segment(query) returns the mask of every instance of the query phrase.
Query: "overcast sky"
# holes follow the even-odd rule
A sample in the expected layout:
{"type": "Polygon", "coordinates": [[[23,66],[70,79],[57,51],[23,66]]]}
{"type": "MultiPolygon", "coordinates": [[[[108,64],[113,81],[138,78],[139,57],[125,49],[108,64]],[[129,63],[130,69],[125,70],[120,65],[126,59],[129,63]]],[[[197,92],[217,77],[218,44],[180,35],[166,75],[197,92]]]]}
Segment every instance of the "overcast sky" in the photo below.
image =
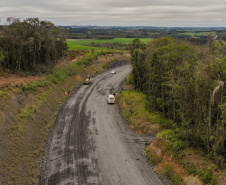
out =
{"type": "Polygon", "coordinates": [[[176,26],[213,27],[226,27],[226,0],[0,0],[0,14],[1,24],[5,24],[6,17],[15,17],[20,18],[21,21],[27,18],[38,18],[41,20],[51,21],[56,25],[81,25],[104,26],[168,26],[172,27],[176,26]]]}

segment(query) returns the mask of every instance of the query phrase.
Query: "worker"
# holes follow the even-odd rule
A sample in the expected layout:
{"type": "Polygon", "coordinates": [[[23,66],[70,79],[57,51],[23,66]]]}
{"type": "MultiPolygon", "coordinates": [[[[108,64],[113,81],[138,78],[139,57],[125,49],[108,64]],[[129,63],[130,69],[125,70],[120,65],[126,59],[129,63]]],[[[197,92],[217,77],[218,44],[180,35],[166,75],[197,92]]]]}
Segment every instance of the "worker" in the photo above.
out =
{"type": "Polygon", "coordinates": [[[70,89],[67,93],[66,91],[65,93],[69,98],[70,96],[70,89]]]}

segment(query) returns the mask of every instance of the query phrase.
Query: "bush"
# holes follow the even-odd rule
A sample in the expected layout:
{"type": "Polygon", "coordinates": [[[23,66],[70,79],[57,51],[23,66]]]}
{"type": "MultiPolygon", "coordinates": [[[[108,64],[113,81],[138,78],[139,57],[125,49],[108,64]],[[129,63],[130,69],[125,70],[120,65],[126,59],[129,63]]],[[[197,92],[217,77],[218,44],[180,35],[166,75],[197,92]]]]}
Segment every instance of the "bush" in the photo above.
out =
{"type": "Polygon", "coordinates": [[[187,171],[190,173],[188,174],[193,174],[195,176],[198,174],[196,169],[194,165],[192,164],[190,165],[186,165],[184,166],[187,171]]]}
{"type": "Polygon", "coordinates": [[[185,142],[184,142],[178,138],[177,132],[173,131],[175,130],[171,130],[167,129],[169,130],[164,130],[160,132],[157,136],[163,144],[162,146],[164,152],[165,151],[167,153],[171,153],[171,152],[175,154],[173,155],[177,154],[176,156],[181,157],[178,154],[179,150],[180,151],[185,148],[185,142]]]}
{"type": "Polygon", "coordinates": [[[53,83],[56,84],[58,83],[58,80],[56,76],[52,75],[48,75],[47,77],[47,81],[48,80],[53,83]]]}
{"type": "Polygon", "coordinates": [[[133,76],[132,72],[130,72],[128,78],[128,82],[129,84],[133,84],[133,76]]]}
{"type": "Polygon", "coordinates": [[[183,181],[182,177],[181,177],[175,173],[175,172],[172,167],[168,164],[167,163],[164,167],[163,173],[166,175],[169,180],[171,180],[173,185],[185,185],[185,183],[183,181]]]}
{"type": "Polygon", "coordinates": [[[146,156],[150,162],[150,163],[154,165],[160,163],[162,160],[162,158],[157,155],[154,150],[148,147],[147,149],[146,147],[146,156]]]}
{"type": "Polygon", "coordinates": [[[51,82],[56,84],[64,80],[68,75],[62,70],[57,69],[52,72],[54,73],[47,76],[47,80],[49,80],[51,82]]]}
{"type": "Polygon", "coordinates": [[[34,111],[32,106],[28,105],[30,106],[25,106],[25,107],[21,109],[21,113],[19,115],[20,118],[25,119],[31,116],[33,112],[34,111]]]}
{"type": "Polygon", "coordinates": [[[203,170],[201,175],[200,173],[201,179],[202,180],[204,184],[212,184],[210,185],[216,184],[216,180],[213,176],[212,171],[213,170],[209,167],[207,171],[205,172],[203,172],[203,170]]]}
{"type": "Polygon", "coordinates": [[[0,91],[0,97],[5,98],[9,97],[8,96],[8,93],[3,91],[0,91]]]}
{"type": "Polygon", "coordinates": [[[175,142],[174,143],[174,151],[177,152],[178,152],[184,148],[183,143],[183,142],[179,140],[175,142]]]}
{"type": "Polygon", "coordinates": [[[158,134],[158,138],[163,139],[170,140],[168,141],[174,142],[178,141],[177,136],[176,138],[175,134],[173,130],[171,130],[167,129],[169,130],[164,130],[160,133],[158,134]]]}
{"type": "Polygon", "coordinates": [[[64,66],[62,69],[64,71],[65,71],[66,74],[67,72],[68,76],[71,76],[76,75],[79,67],[78,67],[77,63],[72,63],[72,64],[64,66]]]}
{"type": "Polygon", "coordinates": [[[49,85],[50,82],[46,80],[42,80],[38,81],[33,81],[28,84],[26,89],[29,91],[34,91],[38,88],[36,87],[43,87],[49,85]]]}

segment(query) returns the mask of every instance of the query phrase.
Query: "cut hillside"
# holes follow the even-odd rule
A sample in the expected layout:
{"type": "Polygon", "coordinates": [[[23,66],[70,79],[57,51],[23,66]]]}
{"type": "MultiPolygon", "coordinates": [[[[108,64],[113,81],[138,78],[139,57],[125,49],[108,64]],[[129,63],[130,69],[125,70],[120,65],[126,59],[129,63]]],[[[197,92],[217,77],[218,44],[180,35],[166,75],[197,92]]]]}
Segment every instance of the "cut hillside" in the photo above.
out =
{"type": "Polygon", "coordinates": [[[53,125],[58,111],[60,107],[67,97],[64,93],[71,89],[73,94],[73,89],[81,84],[87,74],[93,76],[108,68],[108,66],[122,65],[129,62],[129,54],[125,53],[104,53],[93,58],[89,58],[88,63],[84,56],[84,60],[79,59],[75,60],[76,56],[72,54],[68,59],[64,59],[56,66],[58,78],[54,77],[54,71],[52,76],[41,77],[21,77],[12,75],[5,76],[3,77],[5,86],[0,88],[0,172],[0,184],[39,184],[41,162],[44,150],[46,146],[46,141],[53,125]],[[68,71],[69,76],[65,77],[65,71],[68,71]],[[52,82],[47,80],[52,80],[52,82]]]}

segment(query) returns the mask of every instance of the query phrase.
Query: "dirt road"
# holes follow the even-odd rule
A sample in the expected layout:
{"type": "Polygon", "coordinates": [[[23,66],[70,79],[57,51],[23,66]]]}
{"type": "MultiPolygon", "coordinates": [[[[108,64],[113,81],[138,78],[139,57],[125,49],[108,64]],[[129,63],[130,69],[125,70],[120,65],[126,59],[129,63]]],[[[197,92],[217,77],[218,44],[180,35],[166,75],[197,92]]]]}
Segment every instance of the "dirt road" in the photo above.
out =
{"type": "Polygon", "coordinates": [[[48,184],[54,185],[59,184],[70,184],[87,185],[91,184],[110,185],[160,185],[162,183],[153,171],[143,155],[145,144],[149,143],[153,140],[153,136],[138,136],[128,127],[122,118],[116,103],[112,105],[107,104],[107,95],[113,91],[120,93],[120,84],[131,71],[130,65],[127,65],[116,68],[117,74],[110,74],[109,70],[95,77],[92,85],[82,85],[73,92],[71,97],[67,99],[60,109],[53,129],[48,142],[44,159],[41,180],[41,184],[45,185],[48,184]]]}

